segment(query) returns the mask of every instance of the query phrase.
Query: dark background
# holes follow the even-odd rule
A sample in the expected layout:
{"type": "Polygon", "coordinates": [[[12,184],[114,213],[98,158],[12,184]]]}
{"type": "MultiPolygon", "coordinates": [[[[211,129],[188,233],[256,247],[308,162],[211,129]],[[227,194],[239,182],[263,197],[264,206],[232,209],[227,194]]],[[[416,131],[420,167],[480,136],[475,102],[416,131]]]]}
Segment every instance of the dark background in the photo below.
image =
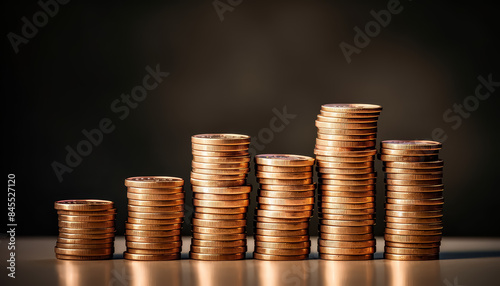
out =
{"type": "MultiPolygon", "coordinates": [[[[443,118],[443,113],[474,93],[480,75],[500,82],[497,10],[478,0],[468,6],[422,1],[400,1],[403,9],[360,53],[353,55],[349,65],[338,46],[343,41],[353,45],[354,26],[362,27],[373,18],[369,11],[385,9],[388,1],[244,1],[231,12],[225,12],[221,21],[211,1],[74,1],[59,7],[59,12],[26,44],[21,44],[16,55],[6,37],[9,32],[20,34],[23,15],[30,19],[40,8],[35,1],[7,1],[2,4],[2,16],[4,41],[2,46],[3,152],[4,174],[16,174],[18,235],[57,235],[57,217],[52,205],[55,200],[77,198],[101,198],[115,201],[118,208],[118,233],[122,234],[126,213],[126,190],[123,184],[125,177],[142,175],[162,175],[179,176],[189,181],[191,159],[190,136],[197,133],[232,132],[256,136],[261,129],[269,126],[274,108],[298,115],[259,152],[313,155],[316,129],[313,122],[322,104],[346,102],[376,103],[384,107],[379,123],[378,139],[430,139],[432,130],[443,127],[448,137],[440,156],[445,160],[445,235],[470,236],[500,236],[498,203],[500,199],[498,115],[500,87],[455,130],[443,118]],[[116,127],[73,171],[63,176],[63,182],[58,181],[51,167],[53,161],[64,163],[67,145],[74,147],[84,138],[81,131],[96,128],[100,119],[111,118],[116,127]],[[171,74],[123,121],[109,109],[111,102],[141,83],[147,66],[157,66],[171,74]]],[[[383,189],[381,163],[377,162],[378,175],[378,236],[383,232],[383,189]]],[[[190,183],[186,182],[187,202],[191,204],[190,183]]],[[[316,234],[316,217],[310,230],[316,234]]],[[[190,227],[187,221],[183,230],[188,234],[190,227]]],[[[255,186],[255,178],[252,174],[248,180],[255,186]]],[[[254,215],[250,207],[249,224],[254,215]]],[[[256,204],[254,187],[252,207],[256,204]]]]}

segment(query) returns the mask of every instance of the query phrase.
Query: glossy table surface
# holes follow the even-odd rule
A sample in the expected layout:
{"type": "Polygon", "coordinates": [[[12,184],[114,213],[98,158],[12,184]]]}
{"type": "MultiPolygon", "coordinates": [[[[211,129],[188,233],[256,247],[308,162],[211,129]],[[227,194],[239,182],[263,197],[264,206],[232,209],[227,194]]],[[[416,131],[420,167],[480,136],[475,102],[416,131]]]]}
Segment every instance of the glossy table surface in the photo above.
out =
{"type": "Polygon", "coordinates": [[[125,248],[123,237],[118,237],[115,243],[116,252],[114,260],[94,261],[65,261],[55,259],[53,248],[57,237],[16,238],[16,279],[7,277],[6,262],[8,258],[7,241],[2,239],[0,250],[2,268],[0,285],[92,285],[201,285],[205,286],[238,285],[407,285],[500,285],[500,238],[444,238],[441,249],[441,259],[434,261],[392,261],[382,259],[383,239],[378,238],[376,259],[371,261],[332,261],[320,260],[315,250],[317,238],[312,238],[312,253],[309,260],[301,261],[261,261],[250,258],[253,247],[253,238],[248,238],[248,259],[239,261],[199,261],[188,259],[190,237],[183,237],[183,259],[174,261],[130,261],[122,259],[122,253],[125,248]]]}

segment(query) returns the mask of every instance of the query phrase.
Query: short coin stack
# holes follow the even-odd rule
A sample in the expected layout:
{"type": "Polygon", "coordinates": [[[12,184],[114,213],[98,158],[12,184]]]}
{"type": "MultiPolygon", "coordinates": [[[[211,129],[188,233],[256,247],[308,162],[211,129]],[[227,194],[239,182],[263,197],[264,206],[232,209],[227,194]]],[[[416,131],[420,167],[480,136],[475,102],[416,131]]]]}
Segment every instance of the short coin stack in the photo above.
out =
{"type": "Polygon", "coordinates": [[[259,193],[257,199],[258,205],[255,216],[255,243],[254,258],[264,260],[301,260],[309,257],[311,243],[309,237],[309,220],[312,215],[314,203],[315,185],[312,180],[312,167],[314,163],[314,159],[310,157],[297,155],[267,154],[255,156],[256,166],[256,176],[260,186],[259,193]]]}
{"type": "Polygon", "coordinates": [[[438,159],[438,153],[442,146],[440,142],[421,140],[388,140],[381,143],[380,157],[384,165],[386,189],[385,246],[384,258],[395,260],[429,260],[438,259],[443,226],[442,221],[444,200],[443,195],[443,161],[438,159]]]}
{"type": "Polygon", "coordinates": [[[114,250],[115,222],[116,210],[113,202],[102,200],[84,199],[82,200],[64,200],[55,202],[55,208],[58,214],[59,234],[55,248],[56,258],[68,260],[88,260],[109,259],[113,257],[114,250]]]}
{"type": "Polygon", "coordinates": [[[244,259],[247,250],[246,233],[246,217],[251,187],[246,181],[249,170],[249,164],[250,158],[248,150],[250,142],[250,137],[246,135],[234,134],[201,134],[192,136],[192,151],[193,157],[191,179],[193,194],[193,203],[195,210],[192,221],[193,233],[189,256],[193,259],[204,260],[235,260],[244,259]]]}
{"type": "Polygon", "coordinates": [[[375,193],[376,173],[374,169],[374,160],[378,117],[383,107],[370,104],[327,104],[322,106],[315,125],[318,129],[315,150],[318,169],[319,185],[319,214],[320,220],[318,250],[321,259],[336,260],[363,260],[372,259],[375,251],[375,243],[373,229],[375,222],[375,193]]]}
{"type": "Polygon", "coordinates": [[[125,179],[125,186],[127,186],[128,208],[128,219],[126,223],[126,243],[127,249],[124,253],[124,258],[131,260],[169,260],[180,259],[181,248],[182,246],[181,231],[184,215],[184,198],[185,194],[183,190],[184,180],[180,178],[163,176],[149,176],[147,177],[133,177],[125,179]]]}

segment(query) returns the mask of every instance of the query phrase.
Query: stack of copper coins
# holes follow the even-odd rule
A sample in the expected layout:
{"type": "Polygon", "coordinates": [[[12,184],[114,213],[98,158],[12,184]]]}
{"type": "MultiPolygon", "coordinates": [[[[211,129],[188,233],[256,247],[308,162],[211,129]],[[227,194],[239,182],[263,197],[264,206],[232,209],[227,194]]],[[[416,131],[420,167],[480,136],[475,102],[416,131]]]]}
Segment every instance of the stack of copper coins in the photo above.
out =
{"type": "Polygon", "coordinates": [[[443,161],[438,159],[438,153],[442,146],[440,142],[420,140],[390,140],[382,142],[380,158],[383,162],[386,180],[385,254],[385,258],[396,260],[429,260],[438,259],[443,225],[442,221],[444,200],[443,195],[443,161]]]}
{"type": "Polygon", "coordinates": [[[128,219],[126,223],[126,243],[127,249],[124,253],[124,258],[132,260],[169,260],[180,259],[181,248],[182,244],[181,231],[184,215],[184,198],[185,194],[183,190],[184,180],[180,178],[160,176],[150,176],[148,177],[133,177],[125,179],[125,186],[127,186],[128,208],[128,219]]]}
{"type": "Polygon", "coordinates": [[[320,220],[318,250],[322,259],[335,260],[363,260],[372,259],[375,251],[375,242],[373,228],[375,221],[375,195],[376,173],[374,169],[374,163],[378,117],[383,107],[369,104],[327,104],[322,106],[315,125],[318,129],[315,150],[318,169],[319,185],[319,216],[320,220]]]}
{"type": "Polygon", "coordinates": [[[70,260],[88,260],[109,259],[113,257],[114,250],[115,222],[116,210],[112,201],[86,199],[81,200],[64,200],[55,202],[55,208],[58,214],[59,234],[55,248],[56,258],[70,260]]]}
{"type": "Polygon", "coordinates": [[[254,258],[264,260],[298,260],[307,259],[310,252],[309,221],[312,215],[314,203],[315,185],[312,180],[312,167],[314,163],[314,159],[310,157],[297,155],[269,154],[255,156],[256,166],[256,176],[260,186],[259,193],[257,199],[258,205],[255,216],[255,241],[254,258]]]}
{"type": "Polygon", "coordinates": [[[193,194],[194,215],[192,220],[193,234],[189,256],[193,259],[204,260],[233,260],[244,259],[247,250],[246,237],[246,217],[251,187],[246,181],[249,170],[249,164],[250,158],[248,150],[250,142],[250,137],[246,135],[232,134],[202,134],[192,136],[192,151],[193,157],[191,179],[193,194]]]}

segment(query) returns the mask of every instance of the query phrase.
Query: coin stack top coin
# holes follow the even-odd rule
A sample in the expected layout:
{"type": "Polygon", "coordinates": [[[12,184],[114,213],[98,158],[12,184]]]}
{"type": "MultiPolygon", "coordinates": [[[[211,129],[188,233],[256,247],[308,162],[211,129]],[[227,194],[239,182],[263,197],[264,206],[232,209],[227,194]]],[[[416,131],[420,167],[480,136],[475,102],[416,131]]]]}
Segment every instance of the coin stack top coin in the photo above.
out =
{"type": "Polygon", "coordinates": [[[438,153],[442,146],[440,142],[423,140],[389,140],[381,142],[381,150],[379,156],[384,165],[386,190],[385,219],[385,248],[384,255],[386,259],[397,260],[431,260],[438,259],[443,225],[442,221],[444,200],[443,195],[443,161],[438,159],[438,153]]]}
{"type": "Polygon", "coordinates": [[[376,173],[374,169],[374,159],[378,117],[382,109],[381,106],[369,104],[326,104],[321,106],[321,110],[316,121],[316,126],[318,130],[315,149],[319,182],[319,215],[320,219],[318,249],[321,258],[331,260],[361,260],[372,259],[375,251],[375,242],[373,228],[375,221],[375,193],[376,173]]]}
{"type": "Polygon", "coordinates": [[[233,260],[244,259],[247,250],[246,231],[246,217],[251,187],[246,181],[249,170],[249,164],[250,158],[248,150],[250,142],[250,137],[246,135],[234,134],[202,134],[192,136],[192,152],[193,156],[191,180],[193,195],[194,215],[192,220],[193,234],[189,255],[191,259],[204,260],[233,260]]]}
{"type": "Polygon", "coordinates": [[[315,159],[306,156],[282,154],[263,154],[255,156],[256,168],[256,176],[260,186],[257,199],[258,205],[255,215],[255,243],[254,258],[264,260],[298,260],[307,259],[310,252],[309,221],[313,211],[314,202],[315,186],[312,180],[312,168],[315,159]]]}
{"type": "Polygon", "coordinates": [[[125,186],[127,187],[128,207],[128,219],[126,223],[126,245],[127,249],[124,253],[124,258],[131,260],[171,260],[180,259],[182,243],[181,232],[184,215],[184,200],[185,194],[183,190],[184,180],[176,177],[158,176],[149,176],[145,177],[130,177],[125,180],[125,186]]]}
{"type": "Polygon", "coordinates": [[[58,214],[59,235],[57,241],[55,249],[56,258],[68,260],[96,260],[109,259],[113,257],[114,249],[115,225],[116,210],[112,201],[88,199],[82,199],[78,200],[66,200],[56,201],[54,206],[58,214]]]}

